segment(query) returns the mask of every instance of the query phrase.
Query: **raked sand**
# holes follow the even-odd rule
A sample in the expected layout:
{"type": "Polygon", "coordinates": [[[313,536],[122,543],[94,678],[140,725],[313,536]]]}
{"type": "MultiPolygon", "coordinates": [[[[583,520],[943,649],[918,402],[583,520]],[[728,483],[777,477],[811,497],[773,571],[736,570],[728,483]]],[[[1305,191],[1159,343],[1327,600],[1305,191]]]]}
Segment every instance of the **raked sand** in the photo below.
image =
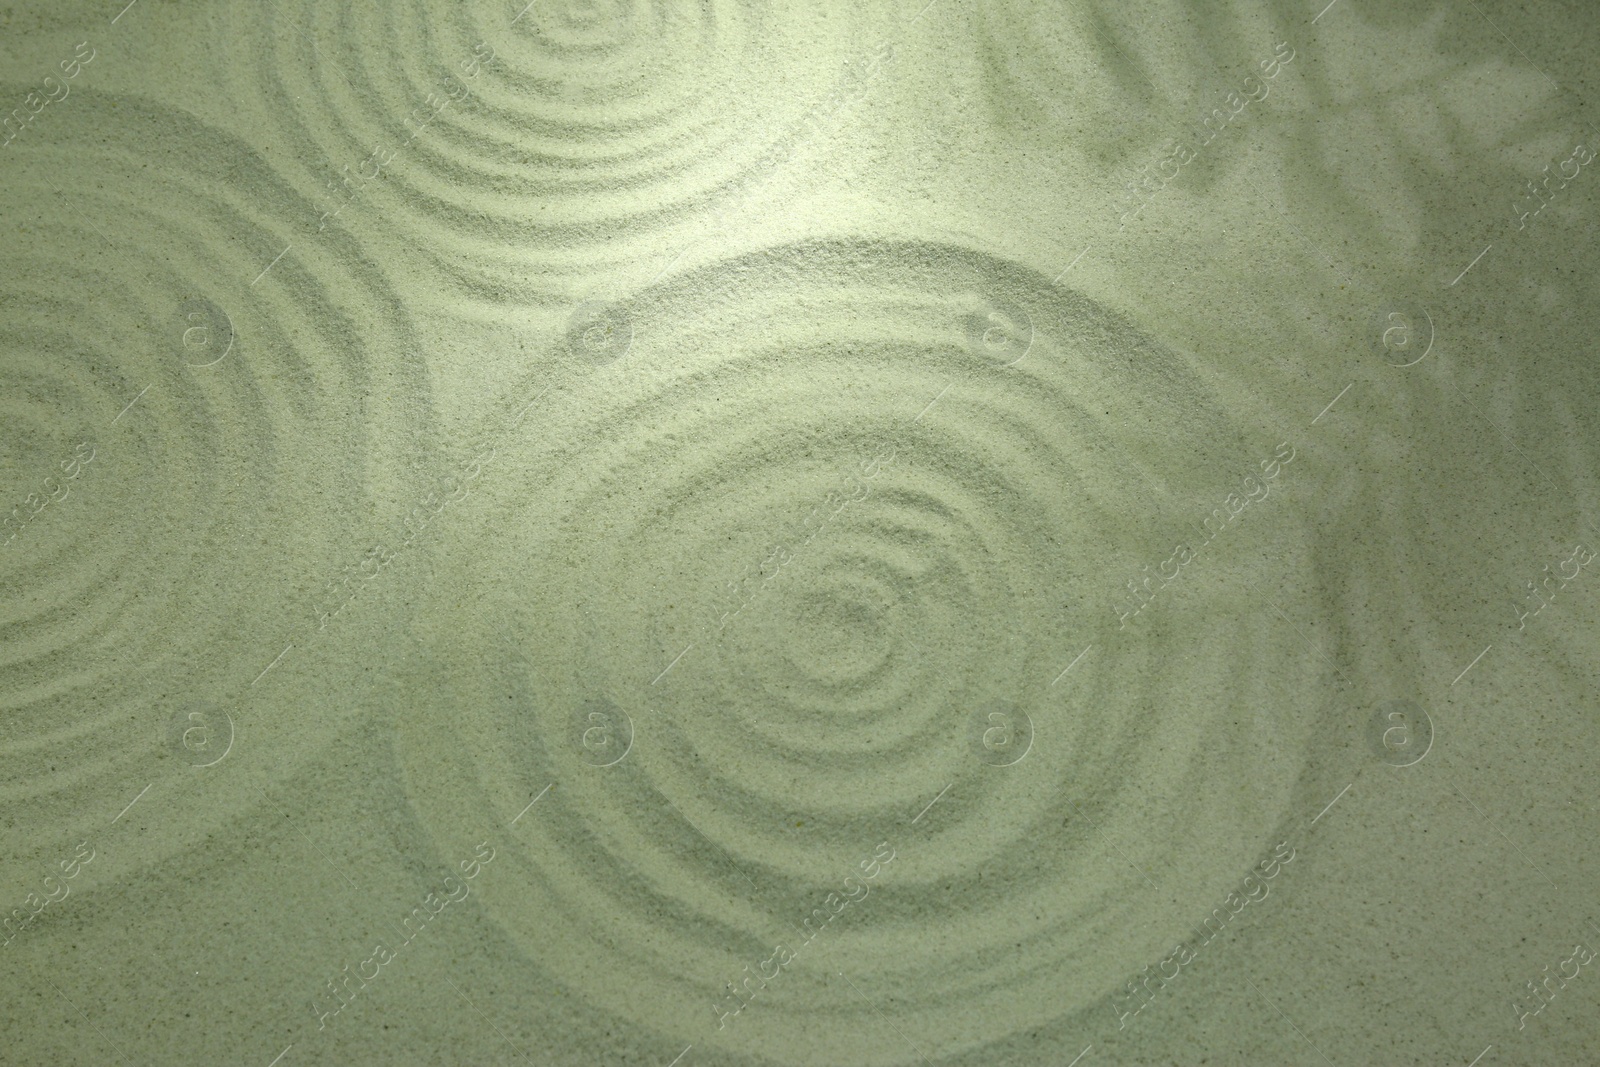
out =
{"type": "Polygon", "coordinates": [[[0,149],[0,481],[12,510],[0,535],[1,1063],[709,1064],[1548,1063],[1600,1058],[1594,861],[1600,434],[1595,422],[1593,169],[1600,133],[1584,78],[1600,27],[1588,14],[1479,5],[913,3],[884,5],[386,3],[144,4],[24,8],[0,15],[9,120],[0,149]]]}

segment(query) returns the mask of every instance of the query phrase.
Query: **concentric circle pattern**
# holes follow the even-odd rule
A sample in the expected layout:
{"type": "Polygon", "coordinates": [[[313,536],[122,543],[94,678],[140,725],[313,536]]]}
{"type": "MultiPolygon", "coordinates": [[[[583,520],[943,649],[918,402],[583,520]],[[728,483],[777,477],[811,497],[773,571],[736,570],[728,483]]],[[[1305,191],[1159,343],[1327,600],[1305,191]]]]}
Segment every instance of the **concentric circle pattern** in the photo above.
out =
{"type": "Polygon", "coordinates": [[[698,1067],[993,1067],[1143,1063],[1600,1062],[1571,968],[1593,944],[1595,683],[1600,677],[1600,363],[1584,357],[1600,293],[1587,226],[1600,210],[1600,131],[1578,78],[1600,37],[1581,5],[1006,0],[799,4],[768,0],[119,0],[107,5],[32,0],[0,15],[0,506],[0,986],[0,1062],[634,1064],[698,1067]]]}
{"type": "Polygon", "coordinates": [[[1290,467],[1131,618],[1128,586],[1195,534],[1244,477],[1258,476],[1279,442],[1248,435],[1187,362],[1096,304],[1022,267],[953,245],[828,239],[757,253],[676,277],[617,304],[607,317],[632,328],[627,359],[598,364],[564,341],[562,386],[540,406],[481,505],[482,540],[447,566],[425,611],[397,725],[409,796],[444,851],[492,812],[512,876],[483,898],[496,919],[573,998],[669,1034],[783,1062],[899,1063],[907,1053],[894,1029],[863,1024],[892,999],[895,1026],[951,1053],[1097,1008],[1121,982],[1185,937],[1364,749],[1364,725],[1322,657],[1331,629],[1318,593],[1259,588],[1269,560],[1294,570],[1311,558],[1290,467]],[[574,726],[594,712],[628,727],[625,758],[602,762],[574,726]],[[462,646],[481,648],[476,669],[445,662],[462,646]],[[488,571],[502,576],[481,598],[460,599],[488,571]],[[740,987],[759,968],[759,994],[740,987]]]}
{"type": "Polygon", "coordinates": [[[484,315],[505,315],[507,302],[571,305],[596,277],[662,251],[663,241],[704,240],[716,233],[706,207],[721,209],[754,194],[788,152],[815,134],[841,87],[858,91],[861,41],[851,37],[849,17],[747,0],[653,3],[628,0],[542,0],[520,10],[499,0],[470,0],[445,15],[423,0],[353,7],[294,0],[268,5],[234,5],[228,13],[228,39],[250,43],[228,66],[241,105],[260,109],[261,128],[300,169],[296,176],[320,205],[303,223],[318,233],[337,226],[378,241],[402,262],[426,267],[449,290],[452,310],[471,305],[484,315]]]}
{"type": "MultiPolygon", "coordinates": [[[[315,631],[316,570],[358,555],[404,485],[429,427],[422,376],[405,316],[346,241],[296,244],[287,221],[307,209],[244,144],[179,112],[79,88],[52,119],[48,135],[8,146],[6,227],[26,235],[0,248],[0,352],[9,386],[0,398],[0,478],[9,511],[0,556],[0,753],[10,766],[3,796],[10,859],[52,861],[61,841],[102,828],[155,783],[184,783],[238,751],[236,732],[258,727],[245,700],[253,678],[290,642],[315,631]]],[[[252,776],[217,773],[203,797],[166,813],[141,839],[139,862],[155,861],[251,798],[252,776]]],[[[252,759],[276,753],[278,767],[312,755],[335,714],[255,732],[252,759]]]]}

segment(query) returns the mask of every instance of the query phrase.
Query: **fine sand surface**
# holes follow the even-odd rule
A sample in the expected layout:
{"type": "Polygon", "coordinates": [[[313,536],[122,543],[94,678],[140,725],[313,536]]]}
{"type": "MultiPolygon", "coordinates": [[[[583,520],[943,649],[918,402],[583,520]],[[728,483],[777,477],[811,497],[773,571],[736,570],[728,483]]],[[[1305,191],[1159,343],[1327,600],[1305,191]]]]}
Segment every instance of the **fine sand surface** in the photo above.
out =
{"type": "Polygon", "coordinates": [[[1600,667],[1600,364],[1594,360],[1600,19],[1582,5],[1112,2],[703,3],[113,0],[0,10],[0,299],[0,1064],[642,1064],[661,1065],[1531,1064],[1600,1062],[1600,907],[1593,854],[1600,667]]]}

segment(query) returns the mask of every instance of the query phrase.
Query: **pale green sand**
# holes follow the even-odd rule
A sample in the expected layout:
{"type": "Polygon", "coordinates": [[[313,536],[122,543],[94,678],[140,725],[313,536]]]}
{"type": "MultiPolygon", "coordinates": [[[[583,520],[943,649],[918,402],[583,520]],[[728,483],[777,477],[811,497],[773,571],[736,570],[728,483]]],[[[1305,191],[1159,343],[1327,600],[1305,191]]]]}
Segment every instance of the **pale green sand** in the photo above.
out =
{"type": "Polygon", "coordinates": [[[381,0],[194,5],[116,0],[1,12],[0,469],[0,1063],[871,1065],[1581,1063],[1600,1061],[1594,840],[1600,471],[1593,336],[1597,121],[1585,81],[1600,25],[1582,6],[962,2],[826,5],[381,0]]]}

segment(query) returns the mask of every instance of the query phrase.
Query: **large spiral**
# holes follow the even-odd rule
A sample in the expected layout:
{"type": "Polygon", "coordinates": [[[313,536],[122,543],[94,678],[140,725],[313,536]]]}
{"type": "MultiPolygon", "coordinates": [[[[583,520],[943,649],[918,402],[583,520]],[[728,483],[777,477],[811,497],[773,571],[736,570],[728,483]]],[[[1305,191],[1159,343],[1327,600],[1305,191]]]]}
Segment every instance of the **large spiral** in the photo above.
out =
{"type": "Polygon", "coordinates": [[[445,16],[419,0],[355,10],[299,1],[230,11],[228,38],[252,45],[228,67],[241,106],[259,109],[261,128],[296,163],[295,177],[320,206],[302,221],[310,232],[339,228],[382,242],[387,258],[430,271],[455,312],[499,317],[532,304],[570,303],[617,270],[620,284],[636,285],[638,257],[669,258],[685,243],[716,237],[714,214],[753,199],[789,158],[836,124],[882,66],[873,42],[852,38],[849,17],[813,18],[796,9],[745,0],[701,4],[546,0],[523,9],[492,0],[461,4],[445,16]]]}
{"type": "Polygon", "coordinates": [[[1189,931],[1348,764],[1348,717],[1316,638],[1328,631],[1317,598],[1263,587],[1262,572],[1304,564],[1312,546],[1296,515],[1292,469],[1130,624],[1119,618],[1127,579],[1164,558],[1276,443],[1244,431],[1183,361],[1092,302],[1018,266],[950,245],[838,240],[783,247],[691,273],[582,319],[554,354],[560,385],[529,415],[512,478],[487,491],[479,547],[458,557],[420,618],[419,651],[396,696],[409,797],[447,852],[488,825],[511,859],[487,905],[539,965],[584,999],[663,1031],[749,1049],[887,1063],[907,1054],[892,1030],[863,1040],[875,1008],[842,981],[893,999],[896,1025],[952,1052],[1086,1009],[1189,931]],[[870,865],[882,842],[896,855],[857,904],[820,934],[732,1022],[719,1017],[730,981],[806,938],[802,921],[870,865]],[[441,667],[462,640],[480,649],[477,668],[441,667]],[[619,335],[632,344],[597,363],[590,343],[619,335]],[[461,589],[492,589],[463,604],[461,589]]]}
{"type": "Polygon", "coordinates": [[[0,752],[10,765],[3,798],[13,858],[53,860],[63,841],[102,834],[138,798],[142,863],[186,842],[240,804],[258,803],[267,772],[232,774],[242,760],[307,758],[341,717],[337,712],[261,722],[251,702],[252,682],[290,644],[314,644],[325,581],[397,523],[430,422],[420,362],[405,315],[348,241],[299,242],[289,221],[307,208],[247,145],[180,112],[77,87],[37,135],[7,147],[8,224],[27,235],[5,245],[0,287],[7,312],[0,333],[8,387],[0,402],[0,481],[20,520],[0,531],[0,752]]]}

